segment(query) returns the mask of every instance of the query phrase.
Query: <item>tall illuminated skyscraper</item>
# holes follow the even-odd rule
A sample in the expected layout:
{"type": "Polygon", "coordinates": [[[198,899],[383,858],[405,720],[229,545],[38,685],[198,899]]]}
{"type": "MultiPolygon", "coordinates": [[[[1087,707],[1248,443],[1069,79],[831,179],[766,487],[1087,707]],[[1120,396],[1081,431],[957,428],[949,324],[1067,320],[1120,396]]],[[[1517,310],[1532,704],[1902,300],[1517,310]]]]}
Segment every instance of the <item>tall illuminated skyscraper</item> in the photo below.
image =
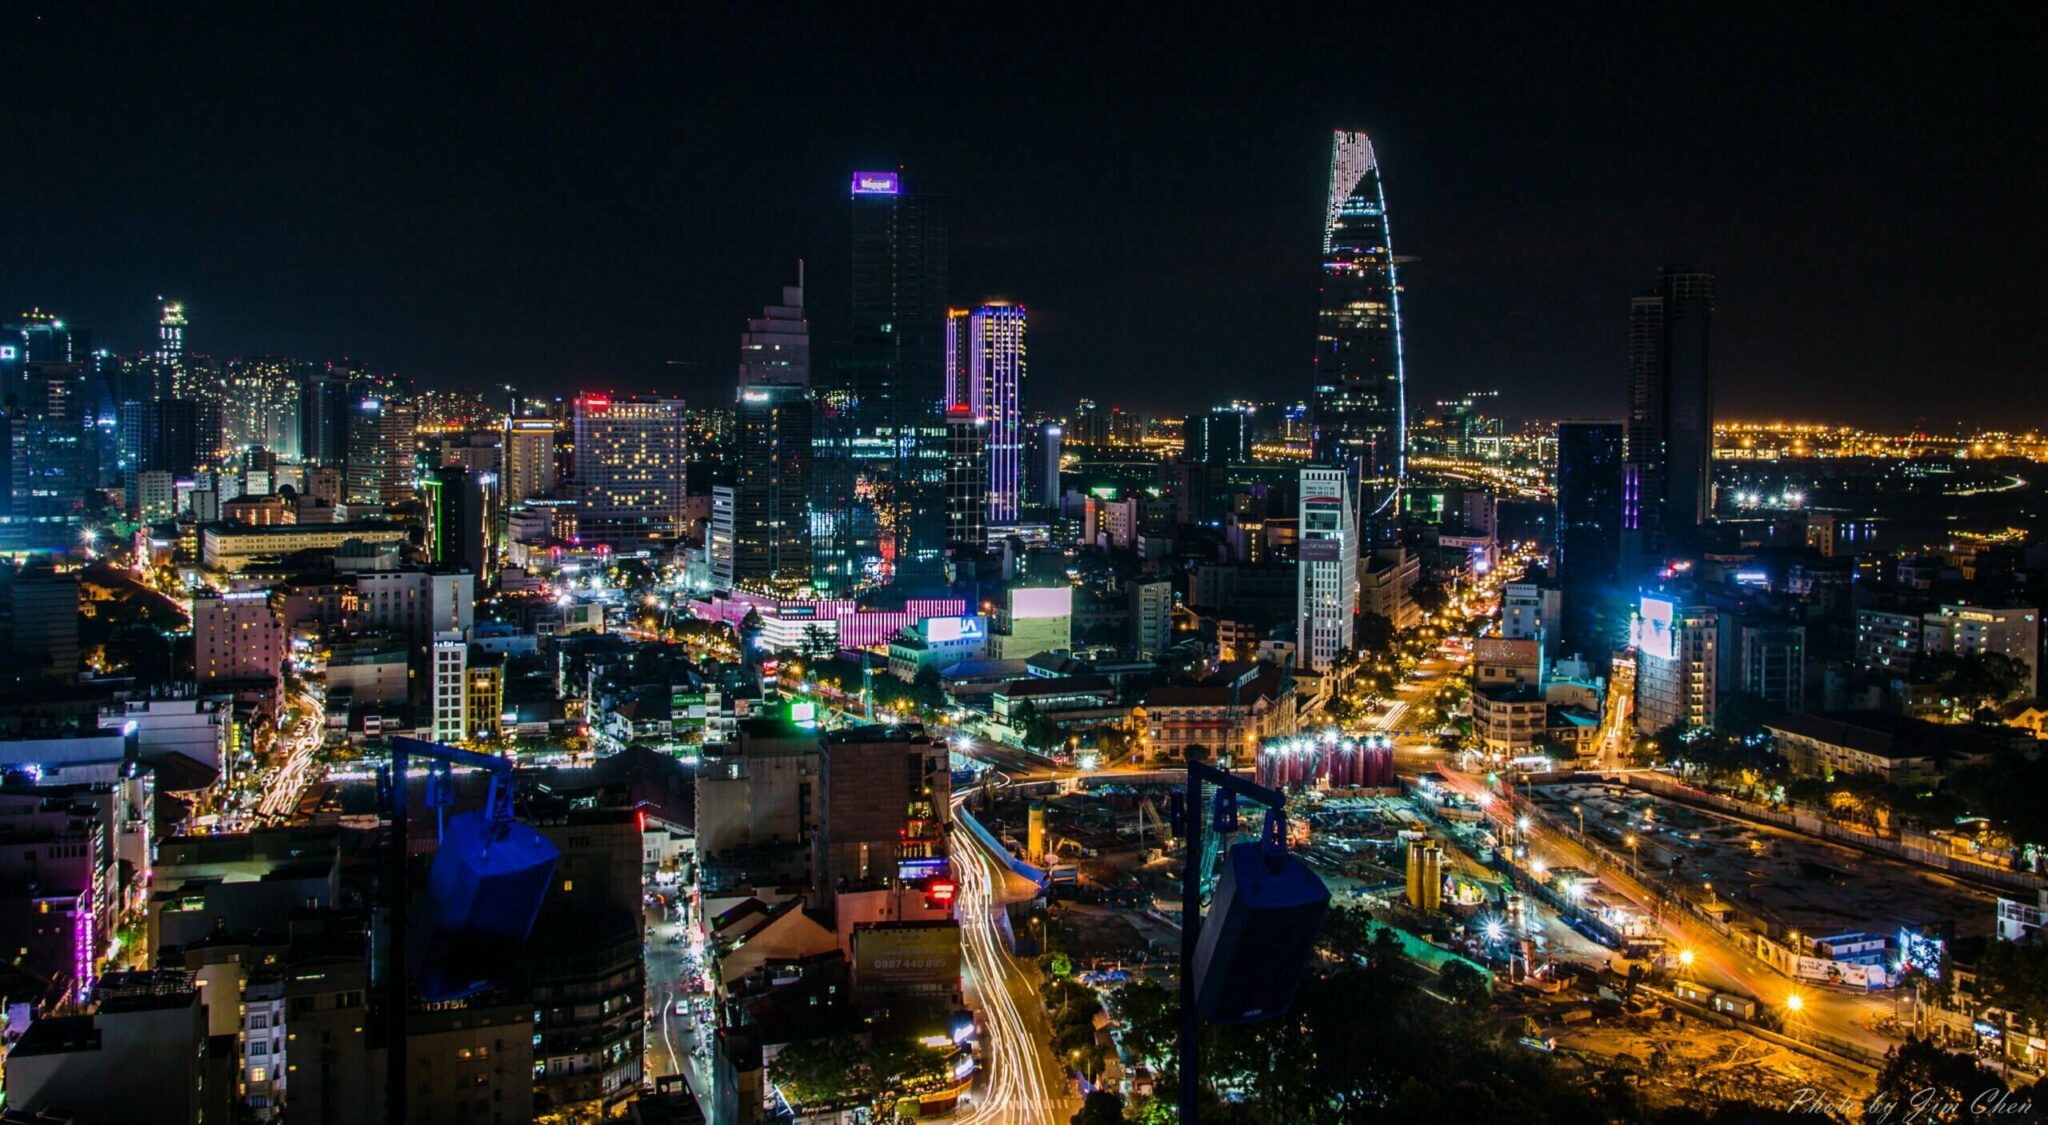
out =
{"type": "Polygon", "coordinates": [[[1355,467],[1362,486],[1363,519],[1381,523],[1395,513],[1394,498],[1405,471],[1406,411],[1396,263],[1391,246],[1383,187],[1371,140],[1364,133],[1339,131],[1334,134],[1322,251],[1314,397],[1315,457],[1319,463],[1355,467]]]}
{"type": "Polygon", "coordinates": [[[798,286],[783,288],[781,305],[767,306],[762,317],[750,319],[741,343],[738,400],[734,415],[735,486],[733,496],[732,580],[743,582],[807,582],[813,571],[808,507],[813,458],[813,405],[810,385],[808,328],[804,317],[801,263],[798,286]]]}
{"type": "Polygon", "coordinates": [[[1661,270],[1657,286],[1632,299],[1629,338],[1630,408],[1627,433],[1628,498],[1623,527],[1629,538],[1632,563],[1644,556],[1685,549],[1710,511],[1713,416],[1709,343],[1715,291],[1715,275],[1682,268],[1661,270]]]}
{"type": "Polygon", "coordinates": [[[947,240],[941,199],[907,190],[898,172],[855,172],[850,187],[851,233],[850,337],[833,367],[817,383],[818,421],[812,507],[816,583],[835,594],[889,578],[900,584],[927,585],[943,579],[946,433],[942,418],[947,240]]]}
{"type": "Polygon", "coordinates": [[[618,549],[645,549],[664,541],[673,542],[682,532],[687,424],[683,400],[651,397],[614,398],[608,395],[586,394],[574,400],[575,477],[577,484],[579,538],[618,549]]]}
{"type": "Polygon", "coordinates": [[[157,397],[192,397],[185,375],[186,361],[185,329],[187,325],[187,318],[181,301],[168,301],[163,304],[159,324],[159,338],[154,358],[157,369],[157,397]]]}
{"type": "Polygon", "coordinates": [[[989,523],[1015,523],[1023,487],[1023,430],[1020,395],[1027,364],[1025,340],[1026,309],[1012,305],[986,305],[974,310],[950,309],[946,333],[946,397],[948,411],[960,406],[986,421],[988,518],[989,523]]]}

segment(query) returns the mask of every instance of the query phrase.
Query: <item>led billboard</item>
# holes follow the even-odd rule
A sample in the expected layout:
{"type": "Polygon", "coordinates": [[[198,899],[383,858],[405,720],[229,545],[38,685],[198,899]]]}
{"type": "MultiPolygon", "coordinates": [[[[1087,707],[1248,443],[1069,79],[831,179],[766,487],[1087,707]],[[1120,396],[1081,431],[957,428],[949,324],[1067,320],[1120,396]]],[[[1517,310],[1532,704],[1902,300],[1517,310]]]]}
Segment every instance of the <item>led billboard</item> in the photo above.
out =
{"type": "Polygon", "coordinates": [[[1656,659],[1670,661],[1676,658],[1675,612],[1677,603],[1669,599],[1645,594],[1640,600],[1638,613],[1632,628],[1632,640],[1639,652],[1656,659]]]}

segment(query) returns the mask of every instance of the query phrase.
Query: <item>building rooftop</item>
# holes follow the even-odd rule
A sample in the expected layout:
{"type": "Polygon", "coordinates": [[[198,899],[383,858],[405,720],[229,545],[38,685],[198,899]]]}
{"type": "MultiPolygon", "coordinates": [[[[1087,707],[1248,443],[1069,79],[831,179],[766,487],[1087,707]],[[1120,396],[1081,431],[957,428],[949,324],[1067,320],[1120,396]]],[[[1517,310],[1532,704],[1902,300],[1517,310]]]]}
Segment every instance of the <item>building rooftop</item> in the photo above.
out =
{"type": "Polygon", "coordinates": [[[1765,724],[1772,733],[1803,737],[1891,760],[1968,755],[1988,755],[2002,749],[2031,749],[2032,733],[2018,728],[1991,728],[1933,723],[1886,711],[1855,710],[1812,714],[1791,714],[1765,724]]]}
{"type": "Polygon", "coordinates": [[[33,1021],[9,1052],[11,1057],[57,1054],[100,1049],[102,1036],[91,1015],[74,1016],[47,1016],[33,1021]]]}
{"type": "Polygon", "coordinates": [[[1114,686],[1106,677],[1091,674],[1086,675],[1059,677],[1029,677],[1010,681],[998,688],[998,693],[1010,699],[1044,696],[1059,696],[1083,693],[1105,693],[1114,691],[1114,686]]]}

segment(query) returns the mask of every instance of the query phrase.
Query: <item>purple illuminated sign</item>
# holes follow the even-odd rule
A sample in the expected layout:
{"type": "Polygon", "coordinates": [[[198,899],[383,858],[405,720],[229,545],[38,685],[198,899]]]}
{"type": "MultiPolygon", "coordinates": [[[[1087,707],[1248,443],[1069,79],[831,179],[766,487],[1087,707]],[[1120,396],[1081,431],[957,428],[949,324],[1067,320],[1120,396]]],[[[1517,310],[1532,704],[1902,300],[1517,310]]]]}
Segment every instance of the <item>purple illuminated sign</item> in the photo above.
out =
{"type": "Polygon", "coordinates": [[[854,172],[851,188],[853,194],[900,194],[899,174],[893,172],[854,172]]]}

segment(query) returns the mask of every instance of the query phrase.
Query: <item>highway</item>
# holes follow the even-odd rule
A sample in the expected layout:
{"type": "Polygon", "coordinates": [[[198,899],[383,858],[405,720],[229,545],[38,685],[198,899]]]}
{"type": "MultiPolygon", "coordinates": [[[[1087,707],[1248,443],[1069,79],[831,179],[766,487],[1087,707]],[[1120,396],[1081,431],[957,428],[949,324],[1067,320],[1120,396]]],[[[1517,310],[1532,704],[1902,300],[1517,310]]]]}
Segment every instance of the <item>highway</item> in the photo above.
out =
{"type": "MultiPolygon", "coordinates": [[[[982,1014],[982,1074],[969,1104],[953,1120],[981,1125],[1051,1125],[1068,1120],[1076,1107],[1065,1072],[1050,1051],[1051,1030],[1039,996],[1036,974],[1007,951],[996,922],[1005,903],[1031,897],[1036,890],[1008,869],[1006,856],[996,856],[976,834],[963,830],[954,832],[955,873],[961,884],[957,912],[962,934],[963,978],[970,1005],[982,1014]]],[[[955,793],[953,803],[956,814],[973,788],[955,793]]],[[[1007,784],[1007,777],[991,772],[994,785],[1007,784]]]]}

